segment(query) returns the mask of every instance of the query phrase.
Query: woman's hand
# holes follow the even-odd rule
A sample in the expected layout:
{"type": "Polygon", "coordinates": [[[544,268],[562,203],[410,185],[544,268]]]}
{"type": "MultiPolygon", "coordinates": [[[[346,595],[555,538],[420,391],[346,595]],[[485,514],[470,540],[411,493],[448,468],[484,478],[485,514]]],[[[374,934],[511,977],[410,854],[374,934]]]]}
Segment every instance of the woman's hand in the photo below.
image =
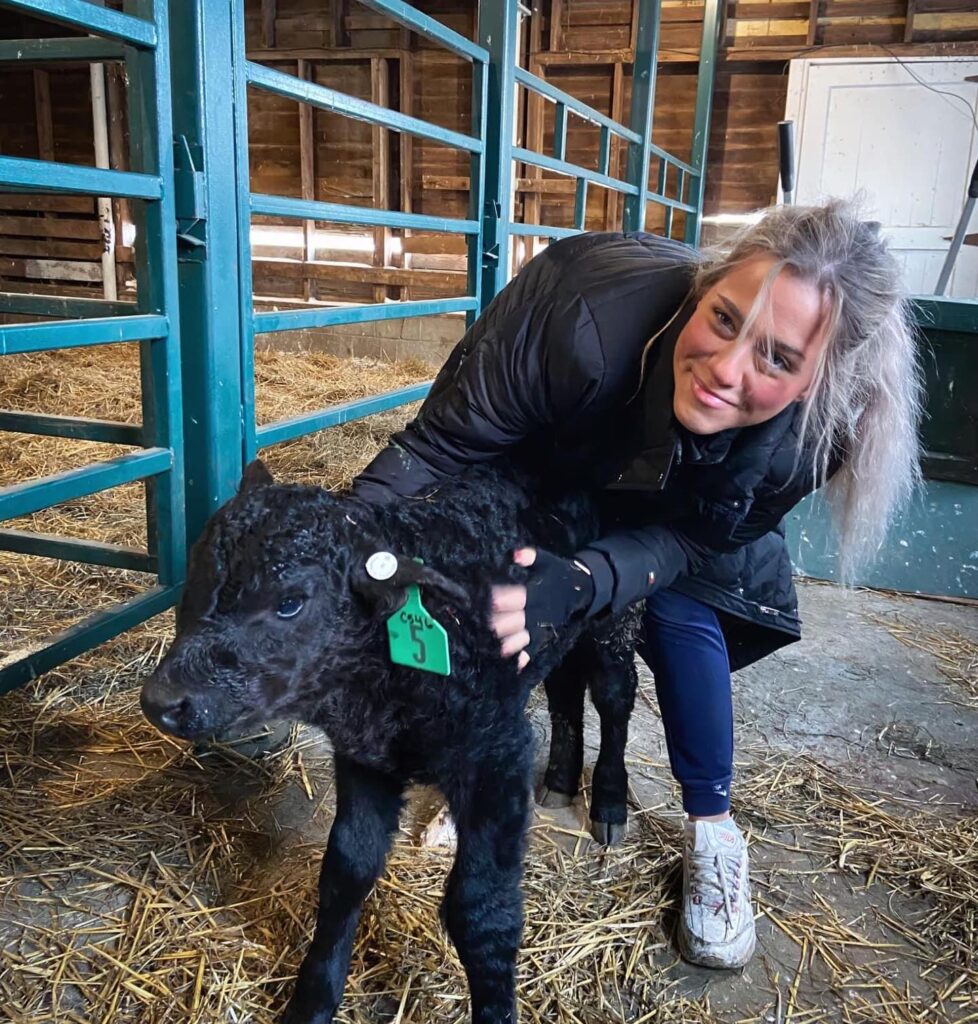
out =
{"type": "Polygon", "coordinates": [[[594,596],[594,584],[589,570],[580,562],[530,548],[523,548],[514,552],[514,563],[532,569],[526,585],[500,585],[492,588],[491,628],[500,639],[502,657],[518,656],[517,666],[520,671],[528,664],[531,657],[557,636],[558,630],[590,607],[594,596]]]}
{"type": "MultiPolygon", "coordinates": [[[[529,653],[524,649],[530,644],[530,636],[526,626],[525,610],[527,601],[527,588],[522,585],[500,585],[492,587],[492,603],[490,624],[493,631],[501,641],[501,652],[504,658],[518,655],[517,668],[521,670],[529,663],[529,653]]],[[[528,567],[532,566],[536,560],[536,550],[532,548],[522,548],[514,552],[514,563],[528,567]]]]}

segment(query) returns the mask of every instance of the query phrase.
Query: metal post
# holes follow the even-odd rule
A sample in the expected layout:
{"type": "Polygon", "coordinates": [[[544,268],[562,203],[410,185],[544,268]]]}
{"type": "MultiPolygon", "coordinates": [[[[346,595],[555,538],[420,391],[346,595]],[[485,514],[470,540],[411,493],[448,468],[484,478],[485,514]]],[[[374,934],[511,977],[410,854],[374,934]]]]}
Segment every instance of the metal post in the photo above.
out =
{"type": "Polygon", "coordinates": [[[237,181],[234,126],[235,100],[232,66],[232,4],[195,0],[169,0],[173,40],[180,40],[171,53],[175,148],[181,332],[183,339],[183,381],[186,448],[186,490],[188,538],[198,537],[210,515],[233,494],[243,470],[242,365],[242,328],[239,303],[237,189],[243,188],[247,205],[248,180],[237,181]],[[222,67],[224,74],[210,73],[222,67]]]}
{"type": "Polygon", "coordinates": [[[639,189],[638,194],[626,196],[622,225],[627,232],[644,230],[649,168],[649,144],[651,140],[660,27],[660,0],[638,0],[637,30],[633,71],[629,127],[641,136],[641,143],[629,143],[626,177],[627,181],[639,189]]]}
{"type": "Polygon", "coordinates": [[[518,6],[515,0],[483,0],[479,9],[479,42],[490,54],[488,79],[485,172],[485,195],[483,213],[483,252],[482,259],[483,281],[481,299],[483,309],[505,285],[509,279],[510,229],[513,220],[514,176],[512,154],[515,102],[515,76],[518,6]]]}
{"type": "Polygon", "coordinates": [[[140,342],[144,446],[171,449],[171,470],[147,480],[147,535],[150,554],[158,557],[160,584],[180,584],[184,579],[186,552],[183,433],[180,378],[180,331],[177,323],[178,285],[175,272],[176,248],[173,227],[175,216],[173,189],[166,186],[173,181],[171,99],[169,87],[169,29],[166,9],[161,0],[126,0],[125,12],[142,18],[156,27],[157,45],[151,50],[128,51],[130,151],[133,170],[161,176],[160,200],[133,204],[133,218],[136,225],[136,267],[139,313],[163,314],[168,320],[166,336],[140,342]]]}
{"type": "Polygon", "coordinates": [[[695,215],[686,214],[684,240],[691,245],[699,245],[705,188],[706,164],[708,154],[717,54],[720,42],[721,20],[720,0],[705,0],[703,29],[700,56],[693,138],[690,161],[697,174],[690,186],[689,202],[697,211],[695,215]]]}

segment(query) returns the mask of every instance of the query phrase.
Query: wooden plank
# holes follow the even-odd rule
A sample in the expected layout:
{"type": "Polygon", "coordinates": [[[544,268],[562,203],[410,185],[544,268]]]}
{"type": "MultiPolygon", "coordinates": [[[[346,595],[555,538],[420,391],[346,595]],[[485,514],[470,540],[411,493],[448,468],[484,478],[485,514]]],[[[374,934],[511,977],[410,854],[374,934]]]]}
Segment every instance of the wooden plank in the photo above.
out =
{"type": "MultiPolygon", "coordinates": [[[[633,56],[630,50],[626,47],[603,50],[585,51],[581,50],[551,51],[539,54],[537,58],[538,63],[544,67],[555,67],[585,65],[589,66],[612,65],[618,62],[631,63],[633,56]]],[[[698,62],[698,56],[692,58],[683,56],[682,60],[698,62]]],[[[660,60],[664,55],[660,55],[660,60]]]]}
{"type": "Polygon", "coordinates": [[[0,193],[0,210],[21,212],[36,211],[45,213],[54,212],[81,214],[94,214],[95,210],[94,199],[86,196],[69,196],[19,193],[0,193]]]}
{"type": "Polygon", "coordinates": [[[93,220],[81,220],[50,217],[32,217],[0,216],[0,235],[13,235],[33,237],[40,236],[51,238],[74,239],[102,239],[99,222],[93,220]]]}
{"type": "Polygon", "coordinates": [[[345,27],[348,32],[359,31],[375,31],[388,32],[399,31],[400,26],[384,15],[367,13],[353,13],[345,15],[345,27]]]}
{"type": "Polygon", "coordinates": [[[413,234],[403,239],[404,253],[432,255],[455,255],[463,257],[467,255],[467,246],[463,237],[443,234],[413,234]]]}
{"type": "Polygon", "coordinates": [[[903,18],[905,11],[904,0],[829,0],[822,14],[822,22],[830,22],[836,19],[857,18],[861,19],[878,18],[903,18]]]}
{"type": "MultiPolygon", "coordinates": [[[[388,130],[375,125],[372,129],[373,155],[372,165],[373,181],[372,193],[374,209],[388,209],[390,186],[390,147],[388,130]]],[[[389,66],[386,59],[374,58],[371,62],[371,101],[378,106],[387,107],[389,102],[389,66]]],[[[392,235],[389,227],[379,226],[373,229],[374,246],[373,261],[375,266],[388,266],[391,262],[392,235]]],[[[386,287],[379,286],[374,289],[374,301],[382,302],[389,296],[386,287]]]]}
{"type": "Polygon", "coordinates": [[[38,155],[41,160],[54,160],[53,124],[50,87],[50,75],[48,71],[36,68],[33,72],[35,97],[35,109],[37,128],[38,155]]]}
{"type": "Polygon", "coordinates": [[[81,243],[52,239],[38,240],[7,236],[0,238],[0,254],[58,259],[100,260],[103,250],[102,243],[81,243]]]}
{"type": "Polygon", "coordinates": [[[275,27],[277,12],[277,0],[261,0],[261,34],[262,46],[266,48],[274,48],[276,44],[276,31],[275,27]]]}
{"type": "MultiPolygon", "coordinates": [[[[27,278],[33,280],[62,280],[97,283],[101,283],[102,277],[101,262],[74,262],[43,259],[19,259],[0,256],[0,275],[27,278]]],[[[4,282],[4,287],[8,288],[8,282],[4,282]]]]}
{"type": "MultiPolygon", "coordinates": [[[[555,178],[524,178],[516,178],[516,187],[518,191],[573,195],[575,191],[575,184],[573,180],[565,177],[555,178]]],[[[455,191],[467,193],[469,189],[469,177],[460,175],[423,174],[421,182],[423,190],[455,191]]]]}
{"type": "MultiPolygon", "coordinates": [[[[315,199],[315,180],[314,108],[307,104],[299,104],[300,187],[302,199],[315,199]]],[[[307,262],[315,259],[315,220],[308,219],[303,222],[304,257],[307,262]]],[[[297,74],[300,79],[312,80],[312,68],[308,61],[300,59],[297,63],[297,74]]],[[[305,296],[307,300],[315,297],[312,279],[307,278],[305,282],[305,296]]]]}
{"type": "Polygon", "coordinates": [[[957,13],[974,14],[978,13],[978,4],[973,0],[916,0],[914,5],[918,14],[946,14],[957,13]]]}
{"type": "Polygon", "coordinates": [[[262,258],[252,260],[254,272],[265,276],[292,279],[301,279],[307,274],[325,282],[330,280],[378,286],[400,286],[411,285],[449,289],[465,289],[466,273],[459,271],[409,269],[316,261],[311,263],[295,260],[262,258]]]}
{"type": "Polygon", "coordinates": [[[801,2],[794,2],[773,4],[769,3],[750,3],[730,2],[727,6],[727,15],[729,20],[761,20],[766,21],[803,19],[808,18],[811,4],[808,0],[801,0],[801,2]]]}
{"type": "Polygon", "coordinates": [[[367,49],[350,47],[339,49],[305,46],[307,47],[282,47],[274,49],[256,48],[247,51],[247,59],[267,65],[291,64],[300,59],[331,64],[366,62],[375,57],[398,58],[404,51],[399,47],[390,47],[375,49],[367,49]]]}

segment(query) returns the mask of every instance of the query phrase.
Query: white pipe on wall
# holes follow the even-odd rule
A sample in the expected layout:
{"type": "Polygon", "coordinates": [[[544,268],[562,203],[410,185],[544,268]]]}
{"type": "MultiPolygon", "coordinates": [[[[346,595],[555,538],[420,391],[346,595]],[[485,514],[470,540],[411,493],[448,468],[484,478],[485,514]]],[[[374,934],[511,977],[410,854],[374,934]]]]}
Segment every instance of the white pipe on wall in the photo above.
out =
{"type": "MultiPolygon", "coordinates": [[[[94,63],[90,66],[95,158],[97,168],[110,168],[107,106],[104,64],[94,63]]],[[[97,201],[99,218],[103,241],[102,265],[103,297],[115,302],[117,293],[115,247],[116,243],[111,198],[100,197],[97,201]]]]}

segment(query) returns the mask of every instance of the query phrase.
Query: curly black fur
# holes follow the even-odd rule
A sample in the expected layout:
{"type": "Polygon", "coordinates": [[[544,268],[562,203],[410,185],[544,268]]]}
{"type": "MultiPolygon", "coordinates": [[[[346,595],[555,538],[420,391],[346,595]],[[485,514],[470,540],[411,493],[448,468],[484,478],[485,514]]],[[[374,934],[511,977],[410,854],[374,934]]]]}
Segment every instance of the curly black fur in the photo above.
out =
{"type": "Polygon", "coordinates": [[[510,466],[473,469],[429,497],[376,508],[354,497],[296,485],[275,485],[260,466],[250,466],[238,495],[214,516],[193,552],[175,642],[143,692],[143,709],[153,722],[177,736],[196,738],[277,718],[292,718],[323,727],[335,748],[338,809],[322,867],[318,926],[285,1019],[291,1022],[330,1022],[341,997],[360,905],[381,870],[408,781],[431,783],[441,788],[456,821],[460,845],[445,897],[445,921],[469,975],[474,1021],[485,1024],[515,1021],[514,965],[522,922],[520,883],[532,764],[532,739],[524,708],[532,687],[546,678],[555,727],[547,786],[570,796],[576,793],[581,770],[583,695],[588,679],[602,719],[602,751],[595,773],[594,820],[625,822],[624,738],[634,695],[634,615],[598,625],[571,625],[520,673],[513,659],[502,659],[488,620],[491,584],[525,579],[527,571],[512,564],[512,550],[529,544],[569,556],[595,538],[599,523],[586,495],[549,496],[510,466]],[[391,664],[384,624],[418,581],[426,608],[448,631],[453,670],[448,678],[391,664]],[[383,549],[398,556],[398,571],[389,581],[373,581],[364,570],[368,556],[383,549]]]}

